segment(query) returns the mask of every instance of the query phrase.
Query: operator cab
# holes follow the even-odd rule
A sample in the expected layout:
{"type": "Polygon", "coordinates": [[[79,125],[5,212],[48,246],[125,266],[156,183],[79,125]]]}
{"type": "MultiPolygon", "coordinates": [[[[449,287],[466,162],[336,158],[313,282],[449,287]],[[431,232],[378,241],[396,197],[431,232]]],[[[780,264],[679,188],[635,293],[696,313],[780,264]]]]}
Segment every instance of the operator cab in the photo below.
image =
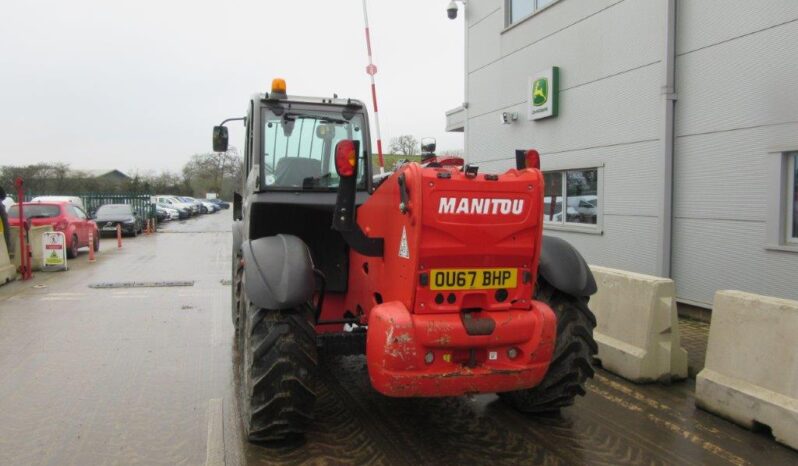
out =
{"type": "Polygon", "coordinates": [[[330,230],[341,178],[336,169],[335,148],[342,141],[355,141],[359,148],[355,191],[356,205],[360,205],[367,199],[372,188],[370,138],[366,108],[362,102],[352,99],[288,96],[284,79],[274,79],[270,93],[257,94],[252,97],[246,117],[226,120],[214,128],[213,137],[214,152],[227,152],[229,136],[225,122],[243,120],[246,127],[244,162],[245,179],[241,190],[243,197],[236,195],[233,208],[235,220],[245,219],[245,238],[250,240],[278,234],[291,234],[299,237],[310,247],[315,265],[329,278],[327,291],[347,291],[348,245],[339,233],[330,230]],[[248,209],[248,215],[242,215],[248,209]]]}

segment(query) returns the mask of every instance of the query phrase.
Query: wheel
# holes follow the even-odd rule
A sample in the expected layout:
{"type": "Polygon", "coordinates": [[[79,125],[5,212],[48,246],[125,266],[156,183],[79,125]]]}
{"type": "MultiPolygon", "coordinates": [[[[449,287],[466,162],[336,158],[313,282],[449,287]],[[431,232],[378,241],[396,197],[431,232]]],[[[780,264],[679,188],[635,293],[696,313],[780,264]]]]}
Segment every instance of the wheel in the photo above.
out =
{"type": "Polygon", "coordinates": [[[67,256],[69,259],[73,259],[77,257],[79,245],[78,244],[78,236],[73,234],[71,244],[67,251],[67,256]]]}
{"type": "Polygon", "coordinates": [[[233,254],[232,273],[232,287],[231,292],[232,300],[231,304],[232,316],[232,320],[237,334],[239,331],[240,311],[241,303],[243,299],[242,295],[243,291],[243,266],[241,256],[237,254],[233,254]]]}
{"type": "Polygon", "coordinates": [[[310,304],[294,310],[280,311],[255,308],[246,298],[246,292],[244,287],[242,307],[246,309],[246,317],[240,322],[242,336],[240,372],[241,412],[248,438],[252,442],[279,442],[300,438],[311,421],[316,398],[317,374],[316,336],[313,321],[313,313],[310,304]]]}
{"type": "Polygon", "coordinates": [[[539,385],[529,389],[507,392],[498,394],[501,399],[520,411],[528,413],[537,413],[553,411],[573,404],[577,395],[581,396],[585,394],[584,386],[588,378],[593,378],[594,372],[591,362],[598,349],[592,333],[596,325],[595,317],[588,307],[588,298],[571,296],[558,291],[541,279],[535,298],[549,304],[557,318],[557,335],[552,360],[546,375],[539,385]]]}
{"type": "Polygon", "coordinates": [[[95,253],[99,251],[100,247],[100,242],[99,231],[95,231],[94,233],[93,240],[93,249],[95,253]]]}

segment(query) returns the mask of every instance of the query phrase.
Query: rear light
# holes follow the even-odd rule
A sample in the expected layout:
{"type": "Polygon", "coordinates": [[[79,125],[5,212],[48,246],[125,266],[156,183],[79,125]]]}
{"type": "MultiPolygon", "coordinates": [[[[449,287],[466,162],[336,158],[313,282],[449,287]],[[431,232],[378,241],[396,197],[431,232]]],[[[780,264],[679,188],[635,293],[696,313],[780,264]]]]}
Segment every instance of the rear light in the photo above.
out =
{"type": "Polygon", "coordinates": [[[540,169],[540,156],[537,150],[527,150],[525,154],[525,167],[528,169],[532,168],[536,169],[540,169]]]}
{"type": "Polygon", "coordinates": [[[68,226],[68,222],[65,220],[59,220],[52,228],[56,231],[62,231],[66,230],[68,226]]]}
{"type": "Polygon", "coordinates": [[[350,140],[343,140],[338,142],[335,149],[335,158],[336,170],[339,176],[343,178],[350,177],[354,175],[357,160],[358,146],[359,145],[358,141],[350,140]]]}

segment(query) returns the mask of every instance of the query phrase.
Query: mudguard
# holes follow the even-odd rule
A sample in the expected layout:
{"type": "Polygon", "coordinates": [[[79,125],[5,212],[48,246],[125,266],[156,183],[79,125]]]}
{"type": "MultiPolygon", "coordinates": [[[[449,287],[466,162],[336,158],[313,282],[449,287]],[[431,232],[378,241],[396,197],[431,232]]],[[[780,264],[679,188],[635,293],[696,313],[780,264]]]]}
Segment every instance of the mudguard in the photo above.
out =
{"type": "Polygon", "coordinates": [[[307,245],[298,237],[290,235],[277,235],[243,242],[241,248],[243,254],[247,296],[257,307],[276,310],[291,309],[309,301],[313,295],[315,284],[312,259],[307,245]]]}
{"type": "Polygon", "coordinates": [[[233,254],[234,258],[240,253],[242,241],[243,241],[243,221],[234,221],[232,227],[233,249],[233,254]]]}
{"type": "Polygon", "coordinates": [[[594,294],[597,290],[596,282],[586,262],[578,251],[567,242],[557,237],[543,236],[541,255],[539,263],[539,274],[551,285],[558,290],[573,296],[586,297],[594,294]]]}

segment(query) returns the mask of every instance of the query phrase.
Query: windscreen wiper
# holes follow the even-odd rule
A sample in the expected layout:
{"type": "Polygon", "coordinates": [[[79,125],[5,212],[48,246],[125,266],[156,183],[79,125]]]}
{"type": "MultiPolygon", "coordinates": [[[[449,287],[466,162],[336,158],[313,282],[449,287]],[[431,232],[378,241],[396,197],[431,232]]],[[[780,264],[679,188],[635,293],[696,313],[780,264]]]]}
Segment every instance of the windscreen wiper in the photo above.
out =
{"type": "Polygon", "coordinates": [[[349,122],[345,120],[341,119],[337,119],[325,116],[312,115],[302,114],[295,114],[289,113],[285,115],[284,119],[288,121],[294,121],[298,119],[313,119],[317,120],[322,123],[343,124],[349,124],[349,122]]]}

